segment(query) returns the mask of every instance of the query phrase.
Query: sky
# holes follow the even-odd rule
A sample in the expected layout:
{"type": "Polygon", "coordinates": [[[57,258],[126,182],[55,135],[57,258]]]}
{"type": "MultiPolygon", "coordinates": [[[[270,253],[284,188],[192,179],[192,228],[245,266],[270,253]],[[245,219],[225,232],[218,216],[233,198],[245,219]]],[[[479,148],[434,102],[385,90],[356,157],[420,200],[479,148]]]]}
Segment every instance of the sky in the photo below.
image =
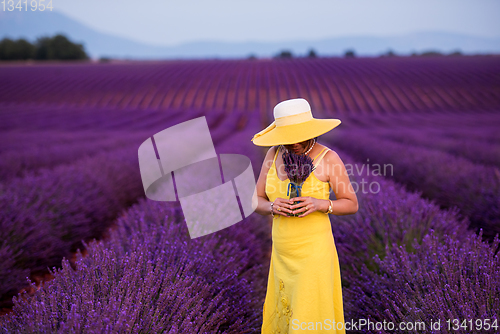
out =
{"type": "Polygon", "coordinates": [[[425,31],[437,31],[452,32],[485,37],[500,37],[500,0],[175,0],[53,0],[53,8],[99,31],[113,34],[149,44],[169,46],[188,42],[204,40],[234,42],[261,41],[317,40],[332,37],[361,35],[368,36],[386,36],[425,31]]]}

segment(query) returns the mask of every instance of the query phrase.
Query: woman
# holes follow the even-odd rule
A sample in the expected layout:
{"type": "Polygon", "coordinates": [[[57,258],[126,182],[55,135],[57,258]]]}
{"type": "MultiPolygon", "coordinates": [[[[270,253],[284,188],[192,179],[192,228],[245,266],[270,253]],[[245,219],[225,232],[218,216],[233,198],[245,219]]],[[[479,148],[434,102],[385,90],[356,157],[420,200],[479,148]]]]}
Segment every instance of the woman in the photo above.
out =
{"type": "Polygon", "coordinates": [[[266,298],[263,307],[262,333],[345,333],[341,285],[340,268],[328,214],[342,215],[353,214],[358,210],[357,198],[348,177],[344,164],[336,153],[315,140],[318,136],[331,130],[340,124],[339,119],[317,119],[313,118],[309,104],[305,99],[294,99],[280,102],[274,109],[275,122],[251,138],[254,144],[260,146],[271,146],[265,158],[257,184],[258,205],[256,211],[259,215],[273,215],[272,238],[273,242],[266,298]],[[300,203],[294,204],[287,194],[288,182],[282,157],[284,151],[307,155],[313,158],[315,169],[303,184],[301,197],[293,198],[300,203]],[[329,200],[331,188],[334,192],[336,200],[329,200]],[[287,214],[300,214],[294,218],[287,214]]]}

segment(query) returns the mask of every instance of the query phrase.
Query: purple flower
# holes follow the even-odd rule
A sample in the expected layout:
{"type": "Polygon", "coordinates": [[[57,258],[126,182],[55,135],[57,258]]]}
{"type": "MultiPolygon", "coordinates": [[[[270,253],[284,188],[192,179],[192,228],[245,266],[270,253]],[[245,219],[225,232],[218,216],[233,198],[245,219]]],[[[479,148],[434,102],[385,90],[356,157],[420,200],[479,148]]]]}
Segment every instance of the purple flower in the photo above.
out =
{"type": "Polygon", "coordinates": [[[294,183],[301,184],[305,182],[305,181],[315,168],[313,164],[313,160],[309,156],[305,155],[298,155],[291,152],[283,152],[282,156],[285,166],[285,171],[287,174],[289,181],[294,183]]]}

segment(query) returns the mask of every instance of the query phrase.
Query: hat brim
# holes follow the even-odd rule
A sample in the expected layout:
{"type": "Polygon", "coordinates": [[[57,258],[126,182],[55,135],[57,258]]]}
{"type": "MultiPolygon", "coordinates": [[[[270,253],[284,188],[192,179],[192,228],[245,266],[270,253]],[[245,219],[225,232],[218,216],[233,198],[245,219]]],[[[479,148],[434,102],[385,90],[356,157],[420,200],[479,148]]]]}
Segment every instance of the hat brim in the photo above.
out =
{"type": "Polygon", "coordinates": [[[276,127],[270,131],[254,139],[253,143],[258,146],[266,146],[287,145],[302,142],[314,138],[331,130],[341,124],[340,119],[316,119],[314,118],[306,122],[291,125],[276,127]]]}

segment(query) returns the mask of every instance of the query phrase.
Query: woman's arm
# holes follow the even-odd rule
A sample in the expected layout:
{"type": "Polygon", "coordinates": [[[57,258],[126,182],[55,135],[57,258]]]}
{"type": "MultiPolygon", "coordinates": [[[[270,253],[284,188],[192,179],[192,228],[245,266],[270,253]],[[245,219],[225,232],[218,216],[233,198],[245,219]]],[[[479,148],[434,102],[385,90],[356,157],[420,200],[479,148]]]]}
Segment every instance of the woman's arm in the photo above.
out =
{"type": "MultiPolygon", "coordinates": [[[[257,208],[255,210],[258,214],[263,215],[271,215],[271,203],[265,191],[266,180],[267,174],[273,162],[274,156],[276,152],[276,147],[271,147],[266,154],[256,186],[258,202],[257,208]]],[[[274,214],[280,214],[284,216],[287,216],[285,212],[291,213],[290,204],[284,203],[284,200],[278,200],[277,198],[276,203],[280,206],[281,211],[277,211],[275,207],[274,214]]]]}
{"type": "Polygon", "coordinates": [[[359,207],[357,197],[349,178],[347,171],[343,162],[337,153],[331,150],[324,156],[326,171],[331,188],[336,196],[336,200],[332,200],[332,214],[339,215],[345,215],[357,213],[359,207]]]}

